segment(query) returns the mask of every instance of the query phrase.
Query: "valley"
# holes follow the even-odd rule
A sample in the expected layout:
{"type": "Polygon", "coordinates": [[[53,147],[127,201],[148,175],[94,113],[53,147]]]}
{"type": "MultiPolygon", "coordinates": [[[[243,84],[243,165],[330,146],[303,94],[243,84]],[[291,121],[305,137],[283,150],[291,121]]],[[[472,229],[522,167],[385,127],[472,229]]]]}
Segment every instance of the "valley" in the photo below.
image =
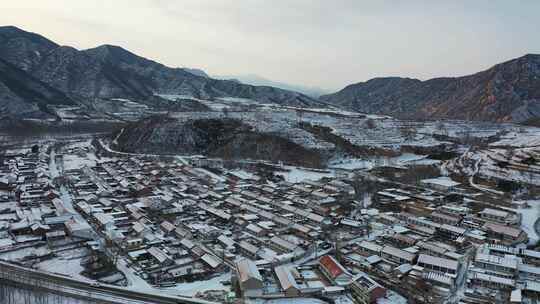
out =
{"type": "MultiPolygon", "coordinates": [[[[276,296],[296,301],[353,303],[360,280],[371,280],[389,298],[403,302],[427,301],[427,295],[410,293],[420,279],[430,282],[429,301],[453,303],[508,296],[504,292],[470,287],[490,284],[490,279],[478,276],[483,273],[481,259],[501,249],[490,244],[496,242],[511,250],[525,244],[532,255],[538,244],[537,217],[528,215],[538,209],[538,162],[540,134],[539,128],[510,124],[456,121],[417,121],[323,108],[300,108],[234,99],[191,100],[203,104],[206,110],[140,114],[140,120],[92,119],[83,121],[118,123],[107,132],[50,130],[40,134],[5,134],[0,141],[2,196],[0,200],[3,237],[0,248],[0,259],[37,270],[45,275],[52,273],[121,289],[122,297],[131,298],[130,290],[144,293],[146,298],[157,292],[181,303],[192,301],[229,302],[241,296],[271,303],[276,296]],[[323,290],[340,287],[338,277],[326,272],[327,267],[339,267],[350,282],[348,292],[328,293],[323,290]],[[427,270],[424,259],[436,259],[457,265],[454,273],[427,270]],[[293,287],[298,296],[291,296],[280,273],[300,273],[293,287]],[[401,280],[388,270],[412,263],[417,265],[401,280]],[[242,282],[244,274],[262,281],[262,290],[242,282]],[[509,222],[501,227],[499,218],[486,218],[491,212],[509,222]],[[513,240],[504,233],[517,233],[513,240]],[[56,266],[61,263],[71,266],[61,269],[56,266]]],[[[99,301],[100,295],[87,290],[90,296],[83,299],[75,291],[65,295],[83,301],[99,301]]],[[[59,122],[31,120],[34,124],[58,127],[59,122]]],[[[60,292],[54,287],[46,287],[42,291],[51,296],[60,292]]],[[[535,267],[535,260],[527,260],[527,268],[535,267]]],[[[121,102],[133,106],[137,103],[126,99],[121,102]]],[[[81,118],[71,118],[73,125],[81,118]]],[[[61,124],[69,126],[67,117],[61,124]]]]}

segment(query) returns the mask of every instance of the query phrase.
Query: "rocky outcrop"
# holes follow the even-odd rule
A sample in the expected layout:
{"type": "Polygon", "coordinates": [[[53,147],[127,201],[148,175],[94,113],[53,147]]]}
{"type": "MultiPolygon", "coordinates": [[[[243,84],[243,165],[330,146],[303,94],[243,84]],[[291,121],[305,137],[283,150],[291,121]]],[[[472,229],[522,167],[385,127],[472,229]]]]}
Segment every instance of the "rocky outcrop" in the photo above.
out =
{"type": "Polygon", "coordinates": [[[125,152],[131,152],[155,154],[178,154],[195,155],[199,154],[227,159],[248,159],[267,160],[275,162],[281,161],[291,164],[296,164],[314,167],[319,167],[324,163],[323,158],[318,151],[310,150],[283,137],[271,133],[259,132],[239,120],[226,118],[218,119],[196,119],[185,121],[179,121],[175,119],[162,116],[153,117],[131,124],[122,130],[117,139],[116,149],[125,152]]]}

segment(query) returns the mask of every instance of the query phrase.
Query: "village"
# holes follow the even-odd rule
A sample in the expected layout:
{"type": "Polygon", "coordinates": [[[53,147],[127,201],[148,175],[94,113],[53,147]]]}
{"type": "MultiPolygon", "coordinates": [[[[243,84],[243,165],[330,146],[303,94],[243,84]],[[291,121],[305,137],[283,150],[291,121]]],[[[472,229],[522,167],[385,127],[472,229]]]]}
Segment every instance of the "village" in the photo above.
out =
{"type": "Polygon", "coordinates": [[[201,157],[168,157],[115,152],[98,139],[85,138],[68,140],[43,140],[7,151],[0,157],[0,260],[66,276],[93,280],[96,285],[116,285],[139,290],[151,290],[174,295],[181,294],[220,303],[272,303],[281,300],[293,303],[308,299],[318,303],[537,303],[540,292],[540,252],[533,249],[539,239],[536,231],[537,207],[527,200],[504,201],[494,193],[484,193],[466,182],[444,177],[425,178],[415,183],[398,182],[401,167],[392,168],[393,176],[380,174],[382,170],[306,170],[301,178],[288,179],[286,170],[275,173],[277,165],[263,162],[239,162],[201,157]]]}

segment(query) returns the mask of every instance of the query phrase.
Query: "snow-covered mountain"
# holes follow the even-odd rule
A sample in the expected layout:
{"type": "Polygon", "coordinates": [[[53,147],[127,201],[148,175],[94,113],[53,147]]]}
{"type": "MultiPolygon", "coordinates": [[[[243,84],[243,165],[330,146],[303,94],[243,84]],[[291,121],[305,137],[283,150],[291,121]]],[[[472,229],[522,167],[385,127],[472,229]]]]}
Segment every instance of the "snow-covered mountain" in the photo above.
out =
{"type": "Polygon", "coordinates": [[[0,58],[0,118],[2,113],[12,113],[18,116],[29,118],[50,118],[55,117],[48,105],[75,105],[75,101],[62,92],[35,78],[23,70],[0,58]]]}
{"type": "Polygon", "coordinates": [[[219,76],[234,79],[226,80],[209,77],[204,71],[191,68],[173,68],[137,55],[119,46],[105,45],[85,50],[78,50],[69,46],[62,46],[44,37],[9,25],[0,28],[0,116],[58,118],[53,108],[60,106],[79,106],[78,114],[88,118],[98,111],[100,117],[109,116],[118,105],[114,102],[102,107],[105,102],[121,100],[132,102],[124,112],[130,112],[135,107],[144,108],[148,111],[174,111],[180,109],[186,111],[204,108],[198,101],[234,98],[262,103],[296,107],[334,107],[366,113],[390,115],[407,119],[450,119],[505,122],[536,123],[540,120],[540,55],[531,54],[499,64],[487,70],[469,76],[436,78],[424,81],[416,79],[394,77],[378,78],[350,85],[338,92],[315,98],[292,90],[303,91],[311,95],[320,95],[311,89],[275,82],[256,76],[219,76]],[[162,96],[177,96],[170,100],[162,96]],[[187,99],[190,103],[176,102],[187,99]]]}
{"type": "Polygon", "coordinates": [[[338,92],[320,97],[323,100],[334,105],[361,112],[390,115],[400,118],[413,119],[454,119],[484,121],[513,122],[528,122],[540,119],[540,55],[529,54],[497,65],[487,70],[469,76],[436,78],[424,81],[416,79],[394,77],[378,78],[350,85],[338,92]]]}
{"type": "Polygon", "coordinates": [[[4,67],[5,72],[0,81],[0,95],[10,95],[9,99],[0,99],[0,116],[19,114],[21,106],[18,102],[25,102],[28,107],[39,108],[52,102],[46,97],[51,95],[44,87],[30,91],[25,88],[25,81],[11,75],[24,75],[46,85],[63,97],[55,99],[55,103],[71,104],[75,102],[87,105],[97,99],[123,98],[143,102],[154,99],[157,94],[189,96],[200,99],[211,99],[219,97],[233,97],[250,99],[262,103],[272,103],[302,107],[322,105],[319,101],[303,94],[272,87],[247,85],[232,81],[212,79],[202,71],[195,69],[172,68],[132,53],[118,46],[104,45],[86,50],[78,50],[72,47],[59,45],[37,34],[27,32],[12,26],[0,27],[0,59],[11,65],[9,70],[4,67]]]}
{"type": "Polygon", "coordinates": [[[286,83],[277,81],[270,80],[266,78],[253,74],[248,74],[246,75],[213,75],[212,77],[217,79],[230,80],[236,80],[242,83],[247,84],[259,86],[270,86],[288,90],[300,92],[317,99],[321,95],[330,93],[331,91],[316,87],[311,87],[286,83]]]}

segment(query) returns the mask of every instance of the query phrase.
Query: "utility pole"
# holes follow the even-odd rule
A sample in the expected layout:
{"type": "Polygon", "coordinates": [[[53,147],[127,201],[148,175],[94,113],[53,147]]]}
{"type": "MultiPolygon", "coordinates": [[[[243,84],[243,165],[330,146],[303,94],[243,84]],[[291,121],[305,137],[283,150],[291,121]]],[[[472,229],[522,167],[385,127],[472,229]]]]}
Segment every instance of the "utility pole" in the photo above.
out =
{"type": "Polygon", "coordinates": [[[297,110],[296,111],[297,123],[300,124],[302,123],[303,119],[303,111],[299,109],[297,110]]]}

